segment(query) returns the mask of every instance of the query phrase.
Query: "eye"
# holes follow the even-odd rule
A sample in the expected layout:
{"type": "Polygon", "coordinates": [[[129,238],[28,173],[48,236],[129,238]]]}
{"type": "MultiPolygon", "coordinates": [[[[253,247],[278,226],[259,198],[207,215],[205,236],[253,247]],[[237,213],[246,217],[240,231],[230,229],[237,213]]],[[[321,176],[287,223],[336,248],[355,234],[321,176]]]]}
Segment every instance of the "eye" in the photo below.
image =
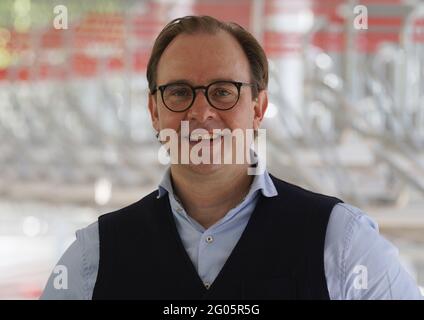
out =
{"type": "Polygon", "coordinates": [[[231,94],[232,93],[227,90],[223,88],[219,88],[215,90],[214,95],[220,96],[223,97],[227,96],[231,94]]]}
{"type": "Polygon", "coordinates": [[[191,93],[189,89],[187,88],[171,88],[169,94],[173,96],[183,97],[191,95],[191,93]]]}
{"type": "Polygon", "coordinates": [[[210,89],[210,96],[213,98],[217,99],[221,99],[221,101],[225,100],[232,99],[237,96],[237,88],[233,83],[229,82],[220,82],[212,85],[210,89]]]}

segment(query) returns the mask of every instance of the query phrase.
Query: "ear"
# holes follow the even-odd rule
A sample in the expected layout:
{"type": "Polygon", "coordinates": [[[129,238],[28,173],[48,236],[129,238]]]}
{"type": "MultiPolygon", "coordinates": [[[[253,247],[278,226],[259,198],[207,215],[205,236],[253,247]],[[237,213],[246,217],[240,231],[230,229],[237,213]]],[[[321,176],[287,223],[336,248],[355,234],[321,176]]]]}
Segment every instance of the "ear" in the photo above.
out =
{"type": "Polygon", "coordinates": [[[254,103],[254,110],[253,127],[255,130],[259,128],[267,108],[268,104],[268,99],[267,92],[266,90],[262,90],[258,93],[258,97],[255,99],[254,103]]]}
{"type": "Polygon", "coordinates": [[[157,102],[156,95],[153,95],[149,93],[148,96],[148,106],[150,113],[152,124],[153,128],[158,132],[160,131],[159,120],[157,102]]]}

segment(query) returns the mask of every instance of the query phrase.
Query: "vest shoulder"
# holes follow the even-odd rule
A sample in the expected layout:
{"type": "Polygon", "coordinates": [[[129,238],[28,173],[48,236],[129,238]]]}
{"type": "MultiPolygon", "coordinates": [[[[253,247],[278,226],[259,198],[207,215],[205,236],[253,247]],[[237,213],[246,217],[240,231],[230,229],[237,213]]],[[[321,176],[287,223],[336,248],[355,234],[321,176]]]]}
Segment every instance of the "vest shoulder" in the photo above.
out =
{"type": "Polygon", "coordinates": [[[151,205],[154,201],[158,201],[157,196],[159,191],[155,190],[136,202],[131,204],[127,206],[111,212],[103,214],[99,216],[99,221],[104,222],[113,222],[117,220],[123,221],[131,219],[136,214],[138,218],[143,216],[147,211],[139,209],[142,207],[151,205]]]}
{"type": "Polygon", "coordinates": [[[284,198],[289,198],[297,202],[300,202],[304,204],[309,204],[314,205],[318,203],[325,203],[335,205],[335,203],[344,202],[336,197],[315,192],[306,189],[294,184],[287,182],[276,177],[270,174],[270,176],[278,192],[278,194],[284,198]]]}

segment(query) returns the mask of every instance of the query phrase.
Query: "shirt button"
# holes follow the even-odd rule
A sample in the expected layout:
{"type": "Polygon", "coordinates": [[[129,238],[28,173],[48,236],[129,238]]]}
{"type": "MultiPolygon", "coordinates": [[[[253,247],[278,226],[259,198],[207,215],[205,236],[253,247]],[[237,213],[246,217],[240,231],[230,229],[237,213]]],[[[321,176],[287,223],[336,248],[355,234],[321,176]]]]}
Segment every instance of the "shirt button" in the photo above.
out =
{"type": "Polygon", "coordinates": [[[206,242],[208,243],[212,243],[214,240],[212,236],[208,236],[207,238],[206,236],[206,242]]]}
{"type": "Polygon", "coordinates": [[[210,287],[210,283],[209,282],[205,282],[204,285],[206,289],[209,289],[210,287]]]}
{"type": "Polygon", "coordinates": [[[176,211],[179,213],[182,213],[183,210],[181,209],[183,208],[177,207],[176,211]]]}

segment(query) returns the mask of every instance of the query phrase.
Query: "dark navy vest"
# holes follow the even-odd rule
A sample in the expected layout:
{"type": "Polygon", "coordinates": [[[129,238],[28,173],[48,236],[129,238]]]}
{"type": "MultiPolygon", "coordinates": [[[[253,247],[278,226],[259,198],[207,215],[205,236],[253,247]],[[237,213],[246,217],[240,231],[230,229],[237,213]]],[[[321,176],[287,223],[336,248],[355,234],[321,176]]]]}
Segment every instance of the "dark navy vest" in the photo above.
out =
{"type": "Polygon", "coordinates": [[[98,274],[93,294],[93,299],[166,299],[170,300],[205,299],[329,299],[324,268],[324,244],[328,220],[333,207],[342,200],[311,192],[270,176],[278,192],[278,196],[269,198],[260,194],[258,202],[242,235],[217,277],[209,289],[205,288],[180,239],[167,196],[157,199],[157,190],[151,193],[139,201],[118,211],[99,216],[100,256],[98,274]]]}

